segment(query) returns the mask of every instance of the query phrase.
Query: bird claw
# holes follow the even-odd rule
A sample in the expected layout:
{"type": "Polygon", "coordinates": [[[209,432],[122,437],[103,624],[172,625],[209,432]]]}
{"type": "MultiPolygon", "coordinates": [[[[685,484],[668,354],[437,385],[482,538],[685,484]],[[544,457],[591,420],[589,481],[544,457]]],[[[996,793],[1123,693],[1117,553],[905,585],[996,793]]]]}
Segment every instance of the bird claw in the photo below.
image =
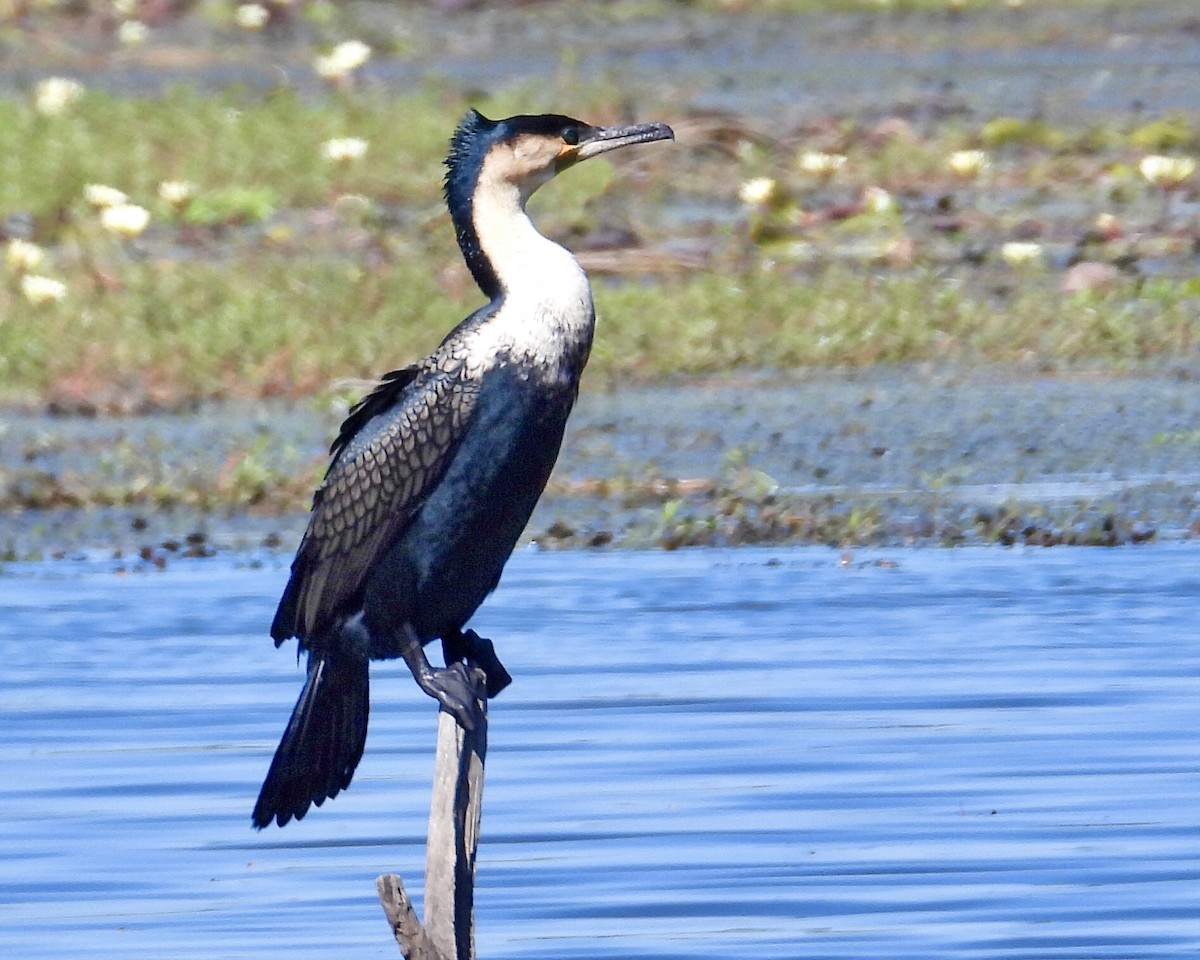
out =
{"type": "Polygon", "coordinates": [[[439,669],[430,668],[429,672],[417,677],[417,681],[422,690],[439,701],[443,708],[450,713],[464,730],[473,731],[476,727],[478,692],[477,687],[467,668],[462,663],[455,663],[447,667],[439,669]]]}
{"type": "Polygon", "coordinates": [[[443,652],[447,665],[462,661],[467,661],[483,670],[486,677],[486,692],[489,699],[494,698],[512,682],[512,677],[499,660],[491,640],[480,637],[473,629],[442,637],[443,652]]]}

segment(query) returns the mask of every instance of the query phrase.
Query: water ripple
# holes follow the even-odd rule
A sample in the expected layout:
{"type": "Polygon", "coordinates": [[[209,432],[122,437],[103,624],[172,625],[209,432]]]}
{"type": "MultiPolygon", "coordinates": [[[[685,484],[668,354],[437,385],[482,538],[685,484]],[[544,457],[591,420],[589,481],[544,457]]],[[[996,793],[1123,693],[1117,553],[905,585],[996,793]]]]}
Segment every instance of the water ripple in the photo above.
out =
{"type": "MultiPolygon", "coordinates": [[[[1200,955],[1198,815],[1200,788],[1200,647],[1194,641],[1200,551],[1185,546],[1113,551],[909,551],[859,557],[848,567],[829,550],[519,555],[475,626],[494,638],[517,682],[494,704],[477,903],[480,956],[495,958],[888,958],[892,960],[1152,960],[1200,955]]],[[[0,781],[0,955],[39,960],[84,953],[104,959],[391,955],[390,936],[374,898],[373,877],[394,869],[419,893],[434,723],[432,707],[395,663],[375,669],[369,749],[351,790],[284,832],[251,833],[248,810],[302,676],[290,652],[276,652],[265,634],[285,569],[238,569],[223,560],[173,564],[166,572],[119,576],[96,560],[6,568],[0,578],[1,760],[8,775],[0,781]]]]}

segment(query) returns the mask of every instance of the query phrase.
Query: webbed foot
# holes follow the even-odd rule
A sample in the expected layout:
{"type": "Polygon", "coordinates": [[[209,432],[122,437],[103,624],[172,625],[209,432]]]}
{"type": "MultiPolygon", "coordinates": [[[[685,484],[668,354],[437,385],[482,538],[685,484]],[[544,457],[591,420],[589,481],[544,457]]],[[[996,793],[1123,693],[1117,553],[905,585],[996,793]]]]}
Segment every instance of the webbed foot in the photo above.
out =
{"type": "Polygon", "coordinates": [[[476,725],[477,695],[475,687],[470,678],[466,667],[460,663],[456,663],[451,666],[439,669],[431,668],[429,673],[422,677],[417,677],[417,682],[425,692],[439,701],[445,709],[453,715],[460,726],[467,731],[473,731],[476,725]]]}
{"type": "Polygon", "coordinates": [[[489,699],[494,698],[512,682],[512,677],[499,660],[491,640],[479,636],[473,629],[443,636],[442,641],[444,658],[448,665],[463,661],[469,661],[484,671],[486,678],[486,692],[489,699]]]}
{"type": "Polygon", "coordinates": [[[476,728],[477,703],[480,693],[466,666],[458,662],[441,669],[432,667],[419,644],[415,644],[403,656],[420,688],[426,693],[440,702],[443,708],[447,710],[464,730],[472,731],[476,728]]]}

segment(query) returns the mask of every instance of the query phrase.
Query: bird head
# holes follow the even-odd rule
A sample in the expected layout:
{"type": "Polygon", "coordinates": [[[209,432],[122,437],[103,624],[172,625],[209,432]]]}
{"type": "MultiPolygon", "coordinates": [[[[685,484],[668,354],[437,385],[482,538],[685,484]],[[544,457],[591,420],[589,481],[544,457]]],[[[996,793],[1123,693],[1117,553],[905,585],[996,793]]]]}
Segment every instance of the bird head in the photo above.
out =
{"type": "Polygon", "coordinates": [[[563,115],[522,115],[494,121],[471,109],[459,125],[452,138],[446,164],[445,195],[465,262],[484,293],[494,299],[501,287],[493,268],[482,248],[475,215],[480,206],[500,213],[501,220],[509,222],[523,217],[523,207],[533,192],[561,171],[587,159],[628,145],[675,138],[672,129],[662,122],[606,127],[596,127],[563,115]]]}
{"type": "Polygon", "coordinates": [[[519,190],[523,203],[538,188],[560,172],[584,160],[628,145],[675,138],[672,129],[662,122],[605,127],[599,127],[562,115],[520,115],[496,121],[490,120],[472,109],[459,125],[453,137],[447,162],[446,197],[451,209],[470,202],[471,196],[483,186],[513,185],[519,190]]]}

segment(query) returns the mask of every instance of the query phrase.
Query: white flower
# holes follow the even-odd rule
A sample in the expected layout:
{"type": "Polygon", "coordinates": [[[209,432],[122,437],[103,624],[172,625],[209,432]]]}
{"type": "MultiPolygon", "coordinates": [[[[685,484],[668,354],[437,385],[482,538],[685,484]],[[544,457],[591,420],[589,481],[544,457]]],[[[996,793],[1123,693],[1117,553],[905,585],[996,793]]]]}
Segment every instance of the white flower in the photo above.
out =
{"type": "Polygon", "coordinates": [[[365,64],[371,56],[371,48],[361,41],[351,40],[340,43],[326,56],[318,56],[314,62],[314,68],[318,75],[327,80],[336,80],[344,78],[365,64]]]}
{"type": "Polygon", "coordinates": [[[101,213],[101,223],[109,231],[124,237],[135,237],[143,232],[149,223],[150,217],[149,211],[137,205],[128,203],[104,208],[101,213]]]}
{"type": "Polygon", "coordinates": [[[37,244],[18,238],[9,239],[5,252],[5,261],[8,268],[14,273],[23,274],[37,268],[42,262],[44,258],[44,251],[37,244]]]}
{"type": "Polygon", "coordinates": [[[1020,266],[1040,261],[1043,251],[1041,244],[1034,242],[1027,242],[1014,241],[1004,243],[1001,248],[1001,256],[1009,265],[1020,266]]]}
{"type": "Polygon", "coordinates": [[[367,141],[360,138],[348,137],[330,139],[321,145],[322,154],[327,160],[337,163],[349,163],[361,158],[366,154],[369,145],[367,141]]]}
{"type": "Polygon", "coordinates": [[[955,174],[965,179],[975,179],[990,166],[990,160],[986,152],[981,150],[961,150],[951,153],[947,160],[947,166],[955,174]]]}
{"type": "Polygon", "coordinates": [[[106,208],[125,204],[128,199],[127,195],[115,188],[100,184],[87,184],[84,189],[84,198],[92,206],[96,208],[106,208]]]}
{"type": "Polygon", "coordinates": [[[776,181],[769,177],[757,177],[744,182],[739,189],[739,197],[743,203],[753,206],[765,205],[773,199],[776,193],[777,187],[776,181]]]}
{"type": "Polygon", "coordinates": [[[177,208],[185,206],[194,196],[196,192],[196,185],[189,181],[171,180],[173,181],[162,181],[158,186],[158,197],[171,206],[177,208]]]}
{"type": "Polygon", "coordinates": [[[114,11],[124,18],[132,18],[137,12],[141,0],[113,0],[114,11]]]}
{"type": "Polygon", "coordinates": [[[869,186],[864,190],[862,200],[863,208],[870,213],[879,214],[892,211],[896,206],[894,198],[887,190],[876,186],[869,186]]]}
{"type": "Polygon", "coordinates": [[[84,95],[85,87],[74,79],[59,77],[50,77],[38,83],[35,89],[34,104],[38,113],[47,116],[52,116],[62,114],[84,95]]]}
{"type": "Polygon", "coordinates": [[[1110,212],[1102,212],[1095,217],[1094,228],[1104,240],[1111,240],[1120,237],[1123,232],[1123,226],[1118,217],[1110,212]]]}
{"type": "Polygon", "coordinates": [[[833,154],[817,151],[806,151],[799,157],[799,166],[805,172],[824,178],[832,177],[846,162],[846,156],[839,154],[833,154]]]}
{"type": "Polygon", "coordinates": [[[139,20],[126,20],[121,23],[117,33],[118,39],[121,44],[127,46],[136,46],[144,43],[149,35],[149,28],[139,20]]]}
{"type": "Polygon", "coordinates": [[[40,275],[28,274],[22,276],[20,284],[21,290],[27,301],[36,306],[51,302],[57,302],[65,298],[67,291],[66,285],[60,281],[40,275]]]}
{"type": "Polygon", "coordinates": [[[1197,166],[1196,161],[1190,157],[1173,157],[1157,155],[1150,155],[1143,158],[1139,165],[1139,169],[1143,177],[1151,184],[1170,188],[1178,186],[1188,179],[1195,173],[1197,166]]]}
{"type": "Polygon", "coordinates": [[[246,3],[237,7],[234,16],[234,21],[238,27],[248,30],[257,30],[262,28],[268,21],[270,14],[267,8],[257,3],[246,3]]]}

